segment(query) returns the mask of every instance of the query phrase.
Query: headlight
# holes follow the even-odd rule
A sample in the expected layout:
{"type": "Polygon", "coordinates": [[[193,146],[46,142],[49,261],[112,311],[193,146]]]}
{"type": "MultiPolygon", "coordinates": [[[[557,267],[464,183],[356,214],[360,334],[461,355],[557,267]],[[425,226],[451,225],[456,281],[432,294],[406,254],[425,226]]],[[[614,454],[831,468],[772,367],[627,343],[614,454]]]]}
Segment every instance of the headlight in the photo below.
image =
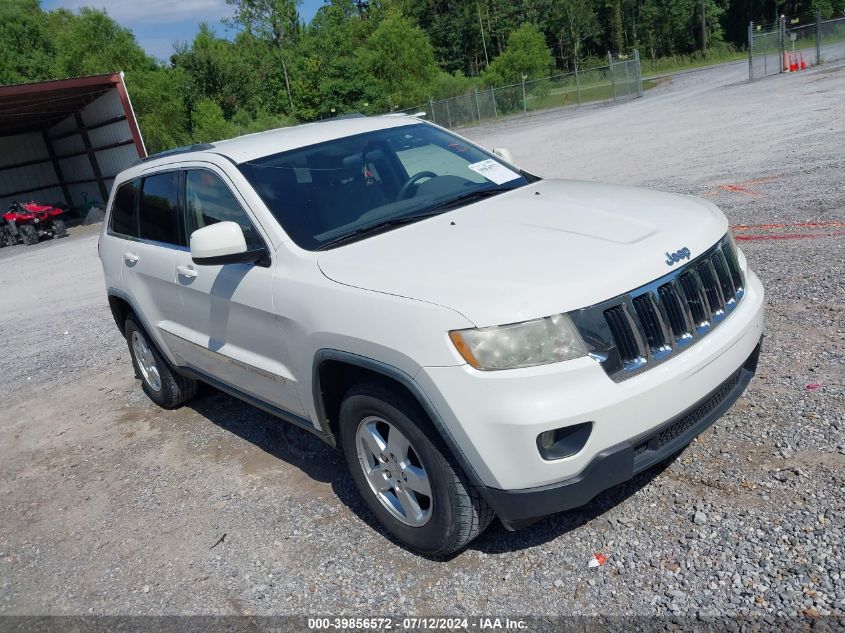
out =
{"type": "Polygon", "coordinates": [[[448,335],[460,354],[472,367],[481,370],[503,370],[549,364],[585,356],[588,352],[581,338],[569,317],[563,313],[550,317],[508,325],[453,331],[448,335]]]}

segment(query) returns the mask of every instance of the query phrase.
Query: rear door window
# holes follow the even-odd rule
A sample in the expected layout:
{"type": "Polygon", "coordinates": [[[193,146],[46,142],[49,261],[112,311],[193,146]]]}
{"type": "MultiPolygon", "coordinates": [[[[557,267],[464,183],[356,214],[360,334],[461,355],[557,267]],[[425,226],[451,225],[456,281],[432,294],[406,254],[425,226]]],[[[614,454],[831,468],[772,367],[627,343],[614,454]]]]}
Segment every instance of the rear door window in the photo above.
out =
{"type": "Polygon", "coordinates": [[[138,233],[137,220],[135,214],[135,203],[138,190],[138,180],[125,183],[118,188],[115,194],[111,214],[111,223],[110,228],[113,233],[123,236],[132,237],[137,237],[138,233]]]}
{"type": "Polygon", "coordinates": [[[175,245],[184,245],[179,229],[178,212],[179,172],[173,171],[147,176],[143,182],[138,211],[139,219],[139,238],[175,245]]]}

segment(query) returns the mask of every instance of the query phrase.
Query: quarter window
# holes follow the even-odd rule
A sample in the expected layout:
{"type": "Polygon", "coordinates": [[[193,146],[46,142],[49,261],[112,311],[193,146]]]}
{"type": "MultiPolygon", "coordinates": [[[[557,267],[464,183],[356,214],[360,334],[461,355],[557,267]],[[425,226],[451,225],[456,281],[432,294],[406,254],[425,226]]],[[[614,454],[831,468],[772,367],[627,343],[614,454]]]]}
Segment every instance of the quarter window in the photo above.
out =
{"type": "Polygon", "coordinates": [[[207,170],[191,170],[186,172],[186,226],[188,235],[199,229],[219,222],[228,221],[237,223],[243,230],[248,250],[256,250],[263,247],[263,243],[245,212],[228,187],[216,174],[207,170]]]}
{"type": "Polygon", "coordinates": [[[174,171],[150,176],[144,179],[139,206],[139,234],[140,238],[176,245],[183,245],[179,230],[177,209],[178,205],[179,173],[174,171]]]}
{"type": "Polygon", "coordinates": [[[138,233],[136,220],[134,210],[136,197],[138,189],[138,181],[131,181],[120,186],[116,191],[112,207],[111,216],[111,231],[117,234],[132,237],[137,237],[138,233]]]}

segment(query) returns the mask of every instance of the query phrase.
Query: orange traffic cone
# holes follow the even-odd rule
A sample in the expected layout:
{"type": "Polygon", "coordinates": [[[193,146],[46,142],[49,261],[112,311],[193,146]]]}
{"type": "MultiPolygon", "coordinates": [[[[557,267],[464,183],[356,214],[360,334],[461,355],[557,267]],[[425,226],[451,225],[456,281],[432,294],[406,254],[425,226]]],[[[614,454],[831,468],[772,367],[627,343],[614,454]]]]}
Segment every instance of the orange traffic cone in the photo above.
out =
{"type": "Polygon", "coordinates": [[[797,56],[793,53],[791,56],[791,61],[790,72],[796,72],[800,69],[799,68],[797,60],[797,56]]]}
{"type": "Polygon", "coordinates": [[[807,68],[807,64],[803,57],[803,53],[801,53],[800,58],[800,69],[802,70],[806,70],[807,68]]]}
{"type": "Polygon", "coordinates": [[[790,71],[791,66],[789,62],[788,55],[790,55],[786,52],[784,52],[783,68],[784,72],[790,71]]]}

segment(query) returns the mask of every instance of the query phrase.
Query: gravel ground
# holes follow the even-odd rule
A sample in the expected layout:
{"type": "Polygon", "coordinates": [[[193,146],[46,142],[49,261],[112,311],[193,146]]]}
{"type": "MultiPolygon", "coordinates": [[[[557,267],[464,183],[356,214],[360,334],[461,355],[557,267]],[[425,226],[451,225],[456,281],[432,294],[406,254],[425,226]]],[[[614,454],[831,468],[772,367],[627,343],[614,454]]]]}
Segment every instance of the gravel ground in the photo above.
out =
{"type": "Polygon", "coordinates": [[[461,614],[816,615],[845,613],[845,304],[843,260],[845,253],[845,107],[845,67],[830,67],[748,84],[742,82],[747,67],[741,64],[674,77],[635,102],[615,107],[542,115],[466,132],[487,146],[509,146],[520,165],[543,175],[627,183],[707,196],[724,209],[741,236],[812,236],[793,239],[755,239],[740,243],[767,288],[767,336],[757,378],[727,415],[678,457],[601,496],[580,510],[557,515],[513,534],[495,524],[463,552],[446,561],[426,560],[401,549],[379,531],[359,500],[340,457],[308,435],[207,387],[191,405],[170,413],[149,403],[133,378],[125,346],[108,314],[92,228],[76,230],[66,241],[0,250],[0,399],[0,614],[461,614]],[[607,565],[591,570],[586,564],[594,551],[607,554],[607,565]],[[743,225],[824,222],[813,227],[743,225]]]}

